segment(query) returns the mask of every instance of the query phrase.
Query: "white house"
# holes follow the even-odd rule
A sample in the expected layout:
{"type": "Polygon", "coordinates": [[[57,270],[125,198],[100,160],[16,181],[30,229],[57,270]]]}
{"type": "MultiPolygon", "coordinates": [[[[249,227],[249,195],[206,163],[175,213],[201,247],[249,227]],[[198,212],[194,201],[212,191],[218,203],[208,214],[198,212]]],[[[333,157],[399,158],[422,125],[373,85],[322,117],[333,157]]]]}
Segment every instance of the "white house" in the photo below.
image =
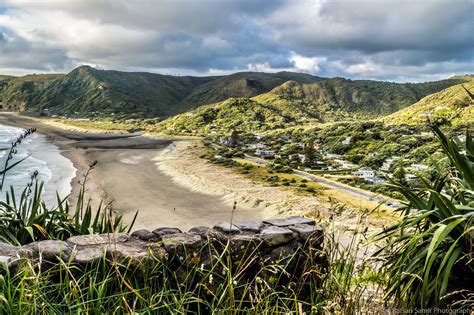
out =
{"type": "Polygon", "coordinates": [[[380,169],[384,171],[389,171],[394,161],[394,159],[390,158],[391,159],[386,159],[383,163],[380,169]]]}
{"type": "Polygon", "coordinates": [[[381,184],[385,182],[386,181],[382,178],[376,177],[368,177],[363,179],[365,180],[365,181],[372,184],[381,184]]]}
{"type": "Polygon", "coordinates": [[[465,143],[466,141],[466,135],[458,135],[457,138],[460,142],[465,143]]]}
{"type": "Polygon", "coordinates": [[[349,169],[358,167],[354,164],[340,159],[334,159],[333,161],[341,166],[341,168],[349,169]]]}
{"type": "Polygon", "coordinates": [[[352,173],[355,177],[364,178],[375,177],[375,173],[372,169],[366,168],[362,168],[364,169],[360,169],[352,173]]]}
{"type": "Polygon", "coordinates": [[[260,157],[263,158],[273,158],[275,155],[275,151],[271,150],[261,150],[259,149],[255,151],[255,155],[260,157]]]}
{"type": "Polygon", "coordinates": [[[264,149],[266,147],[265,144],[261,143],[255,143],[257,144],[253,144],[249,145],[249,149],[264,149]]]}
{"type": "Polygon", "coordinates": [[[337,154],[327,154],[326,157],[328,159],[332,159],[330,160],[334,159],[338,159],[341,158],[341,155],[337,154]]]}
{"type": "Polygon", "coordinates": [[[412,163],[409,168],[412,170],[416,171],[420,171],[425,170],[429,168],[427,165],[416,163],[412,163]]]}
{"type": "Polygon", "coordinates": [[[346,145],[350,144],[350,142],[352,138],[352,136],[349,136],[345,138],[342,142],[342,144],[346,145]]]}
{"type": "Polygon", "coordinates": [[[265,135],[259,134],[254,134],[254,135],[257,141],[258,140],[263,140],[261,139],[265,138],[265,135]]]}

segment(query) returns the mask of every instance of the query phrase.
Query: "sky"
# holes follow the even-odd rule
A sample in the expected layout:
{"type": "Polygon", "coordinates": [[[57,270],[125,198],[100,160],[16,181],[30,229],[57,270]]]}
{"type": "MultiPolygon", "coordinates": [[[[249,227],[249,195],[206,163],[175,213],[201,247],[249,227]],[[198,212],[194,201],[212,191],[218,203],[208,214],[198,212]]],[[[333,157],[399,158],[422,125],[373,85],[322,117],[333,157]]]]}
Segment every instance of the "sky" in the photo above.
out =
{"type": "Polygon", "coordinates": [[[0,0],[0,74],[22,75],[30,73],[67,72],[78,66],[86,64],[97,68],[199,76],[225,74],[242,71],[297,71],[324,77],[338,76],[354,79],[371,79],[401,82],[417,82],[435,80],[461,74],[474,73],[474,0],[206,0],[0,0]]]}

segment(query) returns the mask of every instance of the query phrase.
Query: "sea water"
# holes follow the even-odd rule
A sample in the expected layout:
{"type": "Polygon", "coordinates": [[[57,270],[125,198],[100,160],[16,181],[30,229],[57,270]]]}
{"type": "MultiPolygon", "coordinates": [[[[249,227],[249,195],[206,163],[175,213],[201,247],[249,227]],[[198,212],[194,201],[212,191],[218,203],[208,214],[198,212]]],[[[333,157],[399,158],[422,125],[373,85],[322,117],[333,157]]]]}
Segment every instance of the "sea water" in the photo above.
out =
{"type": "MultiPolygon", "coordinates": [[[[52,139],[36,132],[24,139],[17,147],[17,152],[9,162],[9,166],[26,157],[22,162],[6,173],[3,189],[0,193],[0,200],[4,201],[6,198],[6,193],[13,187],[16,196],[19,197],[25,188],[31,180],[31,176],[37,171],[37,180],[44,183],[43,194],[42,196],[47,205],[54,206],[57,204],[56,192],[61,198],[65,198],[71,191],[71,181],[75,177],[76,171],[71,161],[62,155],[52,139]]],[[[12,144],[25,130],[21,128],[14,127],[0,124],[0,170],[3,170],[7,156],[12,144]]]]}

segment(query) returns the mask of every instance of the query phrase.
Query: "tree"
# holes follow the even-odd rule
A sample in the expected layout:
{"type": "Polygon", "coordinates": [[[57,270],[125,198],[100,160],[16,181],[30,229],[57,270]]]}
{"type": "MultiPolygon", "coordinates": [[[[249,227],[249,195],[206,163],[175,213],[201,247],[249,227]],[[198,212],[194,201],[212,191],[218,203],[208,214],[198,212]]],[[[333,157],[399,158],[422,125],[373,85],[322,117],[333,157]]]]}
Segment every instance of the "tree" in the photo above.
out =
{"type": "Polygon", "coordinates": [[[305,150],[305,164],[310,165],[311,165],[314,163],[315,157],[314,140],[312,139],[310,139],[307,143],[305,150]]]}

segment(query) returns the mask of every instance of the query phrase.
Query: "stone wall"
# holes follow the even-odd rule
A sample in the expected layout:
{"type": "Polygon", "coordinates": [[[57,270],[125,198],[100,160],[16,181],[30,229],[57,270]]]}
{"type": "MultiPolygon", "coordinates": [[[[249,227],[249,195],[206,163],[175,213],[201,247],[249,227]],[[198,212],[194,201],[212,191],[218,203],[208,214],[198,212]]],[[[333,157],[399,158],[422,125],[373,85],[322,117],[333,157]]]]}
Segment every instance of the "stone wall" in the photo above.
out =
{"type": "MultiPolygon", "coordinates": [[[[301,217],[291,217],[284,219],[267,220],[262,222],[222,223],[213,228],[203,227],[196,227],[184,232],[176,228],[158,228],[154,231],[138,230],[129,235],[125,234],[109,234],[74,236],[65,241],[49,240],[36,242],[20,247],[0,243],[0,260],[13,270],[26,261],[40,262],[39,266],[46,269],[50,266],[56,266],[60,260],[70,263],[87,266],[102,260],[109,263],[127,261],[127,265],[140,272],[152,268],[158,264],[165,264],[167,268],[185,276],[189,267],[196,266],[198,270],[219,273],[224,269],[235,268],[242,279],[251,281],[257,276],[266,277],[264,270],[269,266],[280,266],[280,272],[286,275],[282,280],[299,279],[308,268],[318,267],[323,270],[326,262],[320,251],[323,243],[323,229],[310,219],[301,217]],[[222,260],[231,265],[224,266],[222,260]]],[[[270,271],[267,276],[272,276],[270,271]]]]}

